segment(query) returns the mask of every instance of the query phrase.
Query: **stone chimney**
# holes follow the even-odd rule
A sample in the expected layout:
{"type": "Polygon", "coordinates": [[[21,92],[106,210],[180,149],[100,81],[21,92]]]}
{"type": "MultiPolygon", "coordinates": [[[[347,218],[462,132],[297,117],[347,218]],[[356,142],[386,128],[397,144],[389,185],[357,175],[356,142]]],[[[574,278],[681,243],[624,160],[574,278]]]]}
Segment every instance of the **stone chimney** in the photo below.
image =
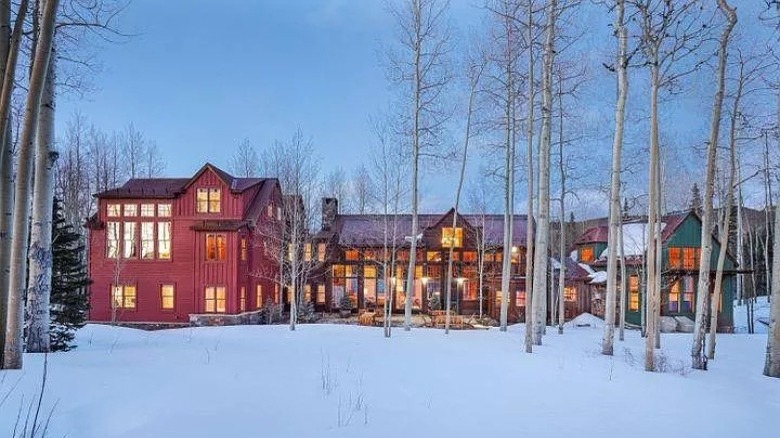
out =
{"type": "Polygon", "coordinates": [[[326,197],[322,199],[322,229],[326,231],[330,230],[338,214],[338,202],[337,198],[326,197]]]}

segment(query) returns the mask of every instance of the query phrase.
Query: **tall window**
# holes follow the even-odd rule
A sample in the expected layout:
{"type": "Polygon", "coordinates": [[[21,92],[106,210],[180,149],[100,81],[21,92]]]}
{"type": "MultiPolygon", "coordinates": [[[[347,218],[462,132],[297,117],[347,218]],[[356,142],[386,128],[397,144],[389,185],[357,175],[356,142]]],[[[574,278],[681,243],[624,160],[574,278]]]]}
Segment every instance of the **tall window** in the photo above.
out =
{"type": "Polygon", "coordinates": [[[174,285],[169,284],[165,285],[161,285],[161,308],[165,310],[170,310],[174,309],[174,285]]]}
{"type": "Polygon", "coordinates": [[[247,300],[246,287],[242,286],[240,289],[240,311],[242,312],[246,311],[246,304],[247,300]]]}
{"type": "Polygon", "coordinates": [[[324,243],[319,243],[317,247],[317,253],[318,261],[322,262],[325,261],[326,249],[326,244],[324,243]]]}
{"type": "Polygon", "coordinates": [[[114,285],[112,288],[112,307],[116,309],[136,309],[136,287],[133,285],[114,285]]]}
{"type": "Polygon", "coordinates": [[[117,258],[119,255],[120,229],[120,222],[107,222],[107,258],[117,258]]]}
{"type": "Polygon", "coordinates": [[[171,222],[158,222],[157,226],[158,228],[157,244],[158,258],[161,259],[166,259],[166,260],[171,258],[171,222]]]}
{"type": "Polygon", "coordinates": [[[373,306],[377,304],[377,270],[375,266],[367,265],[363,267],[363,286],[364,290],[363,292],[365,304],[367,306],[373,306]]]}
{"type": "Polygon", "coordinates": [[[442,247],[447,248],[453,247],[454,248],[458,248],[462,247],[463,239],[463,229],[459,227],[455,228],[445,227],[442,230],[442,236],[441,243],[442,247]]]}
{"type": "Polygon", "coordinates": [[[318,284],[317,287],[316,300],[317,304],[325,304],[326,300],[325,293],[325,285],[323,284],[318,284]]]}
{"type": "Polygon", "coordinates": [[[564,290],[564,302],[572,302],[576,301],[576,288],[572,287],[565,287],[564,290]]]}
{"type": "Polygon", "coordinates": [[[137,257],[137,251],[136,222],[124,222],[123,226],[124,228],[124,258],[133,258],[137,257]]]}
{"type": "Polygon", "coordinates": [[[304,289],[303,302],[306,303],[311,302],[311,286],[310,284],[306,284],[304,285],[304,289]]]}
{"type": "Polygon", "coordinates": [[[155,213],[155,205],[153,204],[141,204],[141,217],[154,217],[155,213]]]}
{"type": "Polygon", "coordinates": [[[224,313],[226,310],[226,300],[225,287],[205,287],[205,311],[208,313],[224,313]]]}
{"type": "Polygon", "coordinates": [[[172,208],[171,204],[158,204],[157,207],[157,216],[160,217],[171,217],[172,208]]]}
{"type": "Polygon", "coordinates": [[[670,288],[668,296],[667,311],[676,313],[679,312],[680,287],[680,281],[678,280],[673,283],[670,288]]]}
{"type": "Polygon", "coordinates": [[[220,213],[220,208],[221,193],[220,189],[214,188],[199,188],[197,191],[197,213],[220,213]]]}
{"type": "Polygon", "coordinates": [[[241,237],[240,244],[240,260],[242,261],[246,261],[248,257],[248,247],[247,238],[245,237],[241,237]]]}
{"type": "Polygon", "coordinates": [[[639,298],[639,277],[635,275],[630,275],[628,281],[629,279],[629,303],[628,307],[629,311],[634,312],[638,312],[639,310],[640,299],[639,298]]]}
{"type": "Polygon", "coordinates": [[[142,222],[141,225],[141,259],[154,259],[154,222],[142,222]]]}
{"type": "Polygon", "coordinates": [[[595,261],[594,252],[594,248],[591,246],[580,247],[579,254],[579,262],[589,263],[595,261]]]}
{"type": "Polygon", "coordinates": [[[206,234],[206,261],[224,261],[226,253],[226,237],[222,234],[206,234]]]}
{"type": "Polygon", "coordinates": [[[304,261],[308,262],[312,260],[312,244],[310,243],[305,243],[304,246],[304,261]]]}
{"type": "Polygon", "coordinates": [[[107,216],[110,217],[119,217],[121,213],[121,208],[120,204],[108,204],[107,209],[107,216]]]}
{"type": "Polygon", "coordinates": [[[526,292],[523,290],[519,290],[517,291],[516,292],[516,307],[525,307],[526,303],[526,292]]]}
{"type": "Polygon", "coordinates": [[[694,312],[694,280],[693,276],[685,276],[681,279],[682,285],[682,295],[681,312],[694,312]]]}
{"type": "Polygon", "coordinates": [[[262,285],[258,284],[256,287],[255,303],[255,307],[259,309],[260,307],[261,309],[263,301],[262,292],[262,285]]]}

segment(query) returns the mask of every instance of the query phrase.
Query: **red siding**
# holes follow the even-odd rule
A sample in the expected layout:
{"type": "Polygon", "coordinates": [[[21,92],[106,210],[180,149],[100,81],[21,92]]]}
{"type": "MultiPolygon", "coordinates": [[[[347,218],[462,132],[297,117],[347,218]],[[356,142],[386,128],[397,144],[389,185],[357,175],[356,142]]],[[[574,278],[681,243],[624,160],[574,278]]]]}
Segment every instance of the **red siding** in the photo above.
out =
{"type": "MultiPolygon", "coordinates": [[[[210,286],[224,286],[226,290],[226,313],[240,313],[240,286],[247,287],[247,310],[255,309],[255,284],[262,282],[265,300],[272,295],[273,283],[257,276],[257,272],[275,272],[275,266],[257,250],[261,245],[250,243],[248,261],[240,261],[240,234],[253,236],[246,227],[237,231],[215,231],[226,236],[226,257],[224,261],[205,261],[206,231],[193,231],[192,226],[206,220],[242,220],[251,202],[260,202],[257,196],[258,187],[253,187],[242,193],[232,193],[227,185],[211,170],[207,170],[180,195],[174,199],[99,199],[98,222],[105,225],[108,221],[170,221],[172,225],[172,260],[150,260],[124,259],[119,262],[106,256],[106,226],[90,231],[89,269],[93,282],[90,287],[91,299],[89,319],[93,321],[111,321],[110,289],[117,277],[120,284],[136,285],[136,309],[118,309],[116,318],[118,322],[189,323],[189,314],[205,312],[205,287],[210,286]],[[172,203],[172,218],[107,218],[107,204],[172,203]],[[196,189],[204,187],[221,188],[221,208],[218,214],[196,214],[196,189]],[[161,284],[173,284],[175,288],[175,305],[173,310],[162,310],[160,288],[161,284]]],[[[270,179],[266,184],[275,184],[271,201],[281,197],[277,183],[270,179]]]]}

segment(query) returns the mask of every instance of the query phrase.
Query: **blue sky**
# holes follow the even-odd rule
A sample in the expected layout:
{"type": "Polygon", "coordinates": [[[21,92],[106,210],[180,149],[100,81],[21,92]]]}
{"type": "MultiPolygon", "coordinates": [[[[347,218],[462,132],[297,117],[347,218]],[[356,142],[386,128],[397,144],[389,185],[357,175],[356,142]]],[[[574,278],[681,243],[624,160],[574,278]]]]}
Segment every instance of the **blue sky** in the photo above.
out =
{"type": "MultiPolygon", "coordinates": [[[[367,120],[390,103],[393,97],[385,75],[381,45],[392,40],[393,23],[381,0],[227,0],[218,2],[202,0],[133,0],[119,18],[120,30],[139,35],[122,44],[103,44],[98,56],[104,68],[92,78],[95,89],[81,99],[66,94],[59,103],[58,128],[60,135],[75,110],[83,113],[88,120],[105,131],[120,130],[132,122],[147,137],[156,141],[167,163],[167,176],[189,176],[207,160],[225,168],[238,143],[247,138],[260,151],[277,139],[288,139],[298,127],[313,140],[324,173],[340,166],[349,172],[361,162],[374,138],[367,120]]],[[[587,2],[565,30],[586,35],[564,55],[586,65],[589,76],[574,107],[583,117],[572,133],[583,137],[570,151],[582,175],[569,182],[578,189],[579,199],[572,198],[572,205],[585,215],[601,214],[607,201],[599,187],[608,180],[615,82],[601,64],[609,61],[614,46],[608,16],[601,7],[587,2]]],[[[674,172],[680,172],[679,184],[688,187],[702,175],[698,159],[691,146],[701,145],[706,137],[712,90],[710,71],[688,81],[689,93],[664,102],[662,141],[670,145],[666,154],[674,172]]],[[[633,77],[629,105],[626,162],[644,166],[642,150],[646,144],[646,95],[642,72],[633,77]]],[[[440,210],[452,206],[456,169],[436,169],[425,175],[421,202],[424,210],[440,210]]],[[[452,14],[456,35],[462,35],[478,22],[483,11],[474,6],[482,0],[452,0],[452,14]]],[[[749,43],[757,25],[755,18],[742,17],[740,31],[749,43]]],[[[734,0],[741,13],[756,8],[757,0],[734,0]]],[[[642,190],[645,170],[638,170],[627,178],[642,190]]],[[[479,159],[473,161],[469,173],[476,175],[479,159]]],[[[460,134],[453,131],[452,139],[460,139],[460,134]]],[[[687,187],[673,192],[689,193],[687,187]]],[[[475,148],[474,156],[485,155],[475,148]]]]}

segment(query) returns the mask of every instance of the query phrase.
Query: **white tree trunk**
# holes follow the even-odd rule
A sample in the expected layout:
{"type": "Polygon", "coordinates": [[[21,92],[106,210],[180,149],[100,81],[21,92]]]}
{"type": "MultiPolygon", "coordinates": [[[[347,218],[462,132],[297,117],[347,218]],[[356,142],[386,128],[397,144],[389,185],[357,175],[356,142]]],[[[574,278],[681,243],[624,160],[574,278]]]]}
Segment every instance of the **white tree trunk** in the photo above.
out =
{"type": "Polygon", "coordinates": [[[627,271],[625,262],[625,258],[622,213],[620,216],[620,221],[618,231],[618,242],[620,254],[619,253],[620,263],[620,303],[619,310],[620,308],[619,340],[624,342],[625,336],[625,324],[627,297],[627,290],[628,284],[627,271]]]}
{"type": "MultiPolygon", "coordinates": [[[[772,263],[773,277],[772,292],[770,314],[770,322],[768,335],[764,374],[765,376],[780,378],[780,257],[775,256],[772,263]]],[[[774,236],[774,248],[775,254],[780,254],[780,206],[775,211],[774,236]]]]}
{"type": "MultiPolygon", "coordinates": [[[[621,155],[623,139],[626,99],[628,91],[626,58],[627,48],[627,33],[624,21],[625,5],[623,0],[616,0],[616,11],[615,30],[618,41],[618,51],[615,63],[615,69],[617,73],[617,86],[618,92],[615,110],[615,129],[612,148],[612,162],[610,192],[609,225],[607,267],[607,282],[604,332],[602,342],[602,355],[614,355],[614,333],[616,308],[617,278],[618,246],[623,247],[619,237],[620,231],[621,203],[620,189],[621,181],[621,155]]],[[[621,302],[621,313],[623,308],[621,302]]]]}
{"type": "Polygon", "coordinates": [[[534,82],[535,74],[534,37],[534,5],[532,1],[528,3],[528,21],[527,25],[528,49],[528,111],[526,156],[527,195],[526,206],[526,262],[524,287],[525,297],[525,347],[526,353],[532,353],[533,349],[532,323],[533,317],[533,310],[532,306],[533,300],[532,292],[534,264],[534,230],[535,226],[534,213],[534,167],[533,150],[535,101],[536,91],[534,82]]]}
{"type": "MultiPolygon", "coordinates": [[[[737,21],[736,12],[727,5],[725,0],[718,0],[718,5],[721,12],[728,20],[719,41],[716,93],[714,100],[712,112],[711,127],[707,152],[707,161],[701,237],[701,258],[700,262],[693,344],[691,349],[692,369],[706,369],[706,360],[703,355],[703,350],[705,339],[705,327],[707,304],[710,287],[710,272],[712,248],[712,224],[716,158],[725,86],[726,67],[730,34],[737,21]]],[[[712,306],[717,306],[716,301],[712,306]]]]}
{"type": "MultiPolygon", "coordinates": [[[[10,270],[11,235],[10,230],[13,206],[13,147],[10,135],[6,135],[6,131],[10,123],[5,123],[6,116],[0,116],[0,363],[1,365],[4,347],[4,338],[7,316],[8,283],[10,270]]],[[[9,60],[11,37],[10,18],[11,4],[10,0],[1,0],[0,5],[0,79],[4,85],[7,81],[10,87],[14,83],[6,80],[7,73],[16,69],[7,70],[6,66],[9,60]]],[[[4,107],[3,113],[9,115],[10,101],[3,100],[0,104],[4,107]]]]}
{"type": "Polygon", "coordinates": [[[539,144],[539,215],[534,258],[533,295],[534,316],[533,323],[533,340],[535,345],[541,345],[546,318],[541,300],[545,300],[547,285],[547,275],[549,240],[550,170],[550,156],[552,93],[552,72],[554,53],[555,25],[557,12],[557,0],[549,0],[547,4],[547,21],[545,27],[545,40],[543,58],[542,91],[542,117],[541,134],[539,144]]]}
{"type": "Polygon", "coordinates": [[[29,265],[29,274],[27,300],[28,329],[27,334],[27,351],[33,353],[47,353],[50,349],[50,301],[52,277],[52,224],[54,185],[53,167],[58,155],[54,150],[55,82],[56,60],[53,54],[49,66],[40,107],[40,116],[37,139],[31,234],[30,238],[29,265]]]}
{"type": "Polygon", "coordinates": [[[658,198],[657,187],[659,152],[658,123],[658,95],[660,84],[660,74],[657,59],[650,66],[651,86],[650,149],[648,217],[647,229],[648,241],[646,253],[646,301],[645,314],[646,322],[645,345],[645,371],[655,371],[654,356],[655,337],[657,321],[655,316],[659,300],[660,291],[656,291],[656,276],[661,274],[656,272],[656,262],[657,252],[656,240],[657,236],[656,225],[658,221],[658,198]]]}
{"type": "Polygon", "coordinates": [[[38,39],[25,107],[25,115],[19,143],[19,161],[16,185],[15,199],[25,201],[15,203],[13,222],[13,239],[11,255],[11,268],[9,285],[8,320],[5,337],[4,369],[21,369],[23,361],[23,340],[24,296],[27,273],[27,256],[29,232],[30,208],[29,200],[31,193],[33,160],[32,156],[33,142],[37,129],[40,105],[52,47],[58,0],[44,0],[43,11],[38,39]]]}

